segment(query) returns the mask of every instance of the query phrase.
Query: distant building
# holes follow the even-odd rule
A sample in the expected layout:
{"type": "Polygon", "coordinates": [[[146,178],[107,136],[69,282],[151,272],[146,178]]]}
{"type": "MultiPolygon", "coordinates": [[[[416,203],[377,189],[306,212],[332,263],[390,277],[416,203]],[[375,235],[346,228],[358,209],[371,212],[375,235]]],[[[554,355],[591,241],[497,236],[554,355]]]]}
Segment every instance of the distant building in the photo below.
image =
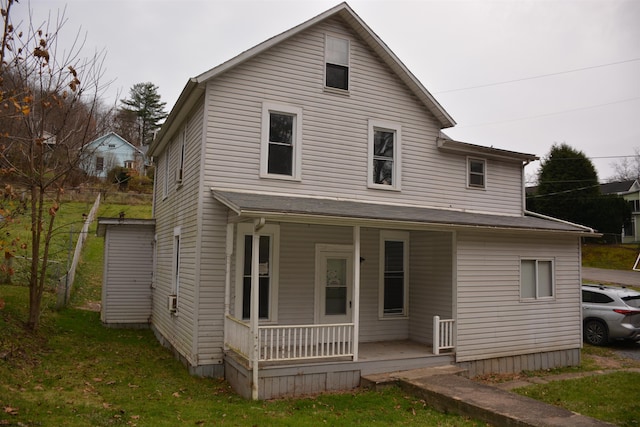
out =
{"type": "Polygon", "coordinates": [[[614,194],[622,196],[626,202],[630,205],[632,213],[631,220],[623,226],[622,243],[629,243],[640,242],[640,184],[638,180],[633,180],[621,181],[601,184],[601,194],[614,194]]]}
{"type": "Polygon", "coordinates": [[[146,157],[143,151],[136,147],[114,132],[111,132],[89,143],[83,147],[84,158],[80,166],[87,174],[97,177],[105,178],[110,170],[116,167],[122,167],[136,170],[143,176],[145,171],[146,157]]]}

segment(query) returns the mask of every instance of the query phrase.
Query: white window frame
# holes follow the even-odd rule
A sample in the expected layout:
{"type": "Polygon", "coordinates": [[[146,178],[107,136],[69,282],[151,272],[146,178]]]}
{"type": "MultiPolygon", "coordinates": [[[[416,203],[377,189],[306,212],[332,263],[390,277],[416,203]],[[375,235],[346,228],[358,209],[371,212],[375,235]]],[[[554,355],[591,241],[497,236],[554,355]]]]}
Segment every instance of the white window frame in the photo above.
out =
{"type": "Polygon", "coordinates": [[[379,247],[379,282],[378,305],[378,316],[380,320],[403,319],[408,318],[409,314],[408,298],[409,292],[409,282],[410,236],[410,232],[400,231],[380,230],[379,247]],[[384,308],[385,265],[385,241],[403,242],[403,313],[385,313],[384,308]]]}
{"type": "MultiPolygon", "coordinates": [[[[259,319],[260,323],[264,324],[277,323],[278,319],[278,299],[279,277],[280,228],[278,224],[265,224],[256,234],[263,236],[269,236],[271,240],[270,257],[271,266],[269,266],[271,280],[269,288],[270,292],[269,299],[269,317],[266,319],[259,319]]],[[[235,280],[235,315],[238,319],[242,318],[243,294],[244,259],[245,243],[245,236],[249,235],[253,235],[254,225],[251,223],[241,223],[237,225],[236,236],[236,257],[235,280]]]]}
{"type": "Polygon", "coordinates": [[[163,200],[167,198],[169,193],[169,173],[170,169],[169,167],[170,151],[168,148],[165,152],[164,160],[163,187],[163,200]]]}
{"type": "Polygon", "coordinates": [[[467,157],[467,188],[474,189],[487,189],[487,163],[486,159],[474,157],[467,157]],[[472,162],[482,163],[483,169],[481,176],[483,180],[483,184],[481,185],[472,184],[471,175],[481,175],[477,173],[472,172],[472,162]]]}
{"type": "Polygon", "coordinates": [[[401,191],[401,166],[402,162],[401,153],[402,138],[401,133],[401,126],[396,123],[370,119],[368,122],[368,176],[367,180],[369,188],[386,190],[401,191]],[[393,132],[395,137],[394,141],[393,154],[392,184],[390,185],[375,183],[373,178],[374,168],[374,140],[376,131],[382,131],[393,132]]]}
{"type": "Polygon", "coordinates": [[[177,302],[176,306],[178,307],[180,302],[180,283],[181,261],[181,251],[182,253],[181,244],[181,228],[182,227],[178,226],[173,229],[173,239],[172,262],[172,294],[176,296],[177,302]]]}
{"type": "Polygon", "coordinates": [[[325,34],[324,72],[323,79],[324,89],[328,91],[334,91],[340,93],[346,93],[348,94],[351,87],[351,64],[350,66],[351,58],[351,45],[350,40],[346,38],[328,34],[325,34]],[[347,88],[345,89],[335,87],[331,86],[327,86],[327,64],[343,66],[347,68],[347,88]],[[329,61],[329,39],[339,40],[347,43],[347,58],[346,63],[340,63],[337,61],[329,61]]]}
{"type": "Polygon", "coordinates": [[[527,302],[545,300],[547,301],[555,299],[556,292],[555,275],[555,260],[551,258],[524,257],[520,259],[519,269],[520,267],[520,288],[520,300],[527,302]],[[533,296],[524,296],[523,289],[525,285],[523,282],[523,262],[534,262],[535,283],[532,285],[536,287],[533,290],[533,296]],[[540,295],[540,287],[539,270],[540,272],[539,264],[542,263],[549,263],[550,273],[551,277],[550,278],[551,282],[550,285],[551,295],[540,295]]]}
{"type": "Polygon", "coordinates": [[[268,102],[264,102],[262,106],[261,150],[260,157],[260,177],[265,178],[300,181],[301,177],[302,149],[302,128],[303,112],[302,108],[289,105],[279,104],[268,102]],[[292,175],[274,174],[268,172],[269,150],[270,140],[269,142],[270,121],[271,113],[281,114],[293,116],[292,149],[292,175]]]}
{"type": "Polygon", "coordinates": [[[175,181],[178,186],[181,186],[183,181],[184,168],[185,154],[185,150],[187,134],[187,130],[186,126],[182,129],[181,136],[181,140],[178,167],[176,171],[175,181]]]}

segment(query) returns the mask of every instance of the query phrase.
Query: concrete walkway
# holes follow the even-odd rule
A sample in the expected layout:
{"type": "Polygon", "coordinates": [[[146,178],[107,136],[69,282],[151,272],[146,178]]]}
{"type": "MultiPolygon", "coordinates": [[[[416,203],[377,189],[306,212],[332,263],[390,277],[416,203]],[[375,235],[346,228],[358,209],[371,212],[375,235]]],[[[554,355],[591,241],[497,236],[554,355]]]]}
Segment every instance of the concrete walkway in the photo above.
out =
{"type": "Polygon", "coordinates": [[[612,424],[582,415],[492,386],[470,380],[459,375],[461,370],[453,365],[435,368],[425,368],[416,370],[366,376],[362,376],[362,385],[375,388],[390,384],[397,384],[403,389],[425,400],[430,407],[446,413],[455,413],[486,422],[494,426],[572,427],[576,426],[591,427],[614,426],[612,424]]]}
{"type": "Polygon", "coordinates": [[[594,268],[582,267],[582,279],[595,282],[614,284],[625,286],[640,286],[640,271],[628,270],[615,270],[594,268]]]}

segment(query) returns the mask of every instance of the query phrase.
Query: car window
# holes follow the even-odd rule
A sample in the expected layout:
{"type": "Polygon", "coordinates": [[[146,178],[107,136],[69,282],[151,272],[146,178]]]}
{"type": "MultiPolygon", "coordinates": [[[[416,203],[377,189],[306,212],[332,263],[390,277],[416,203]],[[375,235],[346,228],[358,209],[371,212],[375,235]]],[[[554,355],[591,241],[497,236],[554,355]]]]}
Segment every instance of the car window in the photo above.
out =
{"type": "Polygon", "coordinates": [[[600,293],[583,290],[582,293],[582,301],[584,302],[604,304],[612,302],[614,300],[606,295],[600,293]]]}
{"type": "Polygon", "coordinates": [[[636,295],[634,296],[629,296],[621,298],[625,301],[625,303],[631,307],[638,308],[640,308],[640,295],[636,295]]]}

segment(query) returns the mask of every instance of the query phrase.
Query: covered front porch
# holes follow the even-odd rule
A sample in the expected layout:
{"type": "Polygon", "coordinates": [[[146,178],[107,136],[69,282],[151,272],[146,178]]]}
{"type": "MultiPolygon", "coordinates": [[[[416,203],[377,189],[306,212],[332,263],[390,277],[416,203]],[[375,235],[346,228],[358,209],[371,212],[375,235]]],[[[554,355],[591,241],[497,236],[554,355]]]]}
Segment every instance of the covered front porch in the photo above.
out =
{"type": "Polygon", "coordinates": [[[256,399],[329,390],[353,388],[359,384],[360,375],[452,363],[455,348],[454,283],[454,231],[433,229],[396,221],[378,221],[374,223],[353,217],[337,218],[333,216],[295,217],[281,212],[243,212],[242,207],[225,198],[230,211],[227,233],[227,275],[225,297],[225,376],[240,394],[256,399]]]}

